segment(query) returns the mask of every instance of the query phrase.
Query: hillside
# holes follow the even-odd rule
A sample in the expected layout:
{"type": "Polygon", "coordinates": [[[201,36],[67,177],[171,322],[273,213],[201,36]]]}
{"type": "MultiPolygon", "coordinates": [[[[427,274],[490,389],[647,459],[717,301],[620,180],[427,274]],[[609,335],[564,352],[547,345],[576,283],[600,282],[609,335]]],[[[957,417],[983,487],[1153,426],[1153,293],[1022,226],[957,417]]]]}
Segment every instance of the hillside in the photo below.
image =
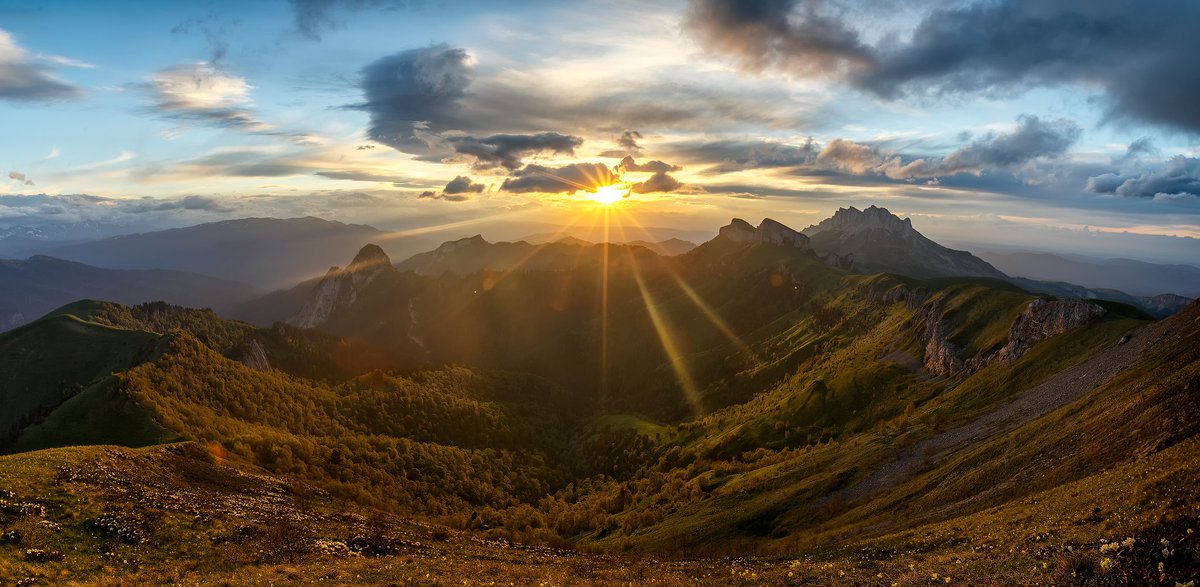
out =
{"type": "Polygon", "coordinates": [[[256,294],[251,287],[240,283],[188,272],[156,269],[144,270],[118,270],[106,269],[44,256],[35,256],[23,261],[0,259],[0,331],[27,323],[62,305],[84,298],[108,299],[125,305],[160,300],[193,307],[210,307],[224,311],[236,304],[248,301],[256,294]]]}
{"type": "Polygon", "coordinates": [[[249,284],[263,292],[291,286],[300,281],[318,276],[340,261],[339,251],[354,250],[369,242],[384,242],[392,254],[402,257],[426,248],[429,244],[421,239],[411,237],[395,238],[372,227],[306,217],[289,219],[257,218],[238,219],[154,232],[119,236],[86,243],[56,247],[42,251],[48,255],[112,269],[168,269],[192,272],[249,284]]]}

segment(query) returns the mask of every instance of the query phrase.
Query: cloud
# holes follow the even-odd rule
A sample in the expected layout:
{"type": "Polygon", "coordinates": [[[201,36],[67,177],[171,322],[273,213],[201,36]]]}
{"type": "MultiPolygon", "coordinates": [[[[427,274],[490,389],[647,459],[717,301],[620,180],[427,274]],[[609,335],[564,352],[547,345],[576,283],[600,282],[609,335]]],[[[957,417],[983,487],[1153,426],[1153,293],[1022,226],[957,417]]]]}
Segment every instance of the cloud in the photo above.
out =
{"type": "Polygon", "coordinates": [[[30,179],[23,173],[15,171],[10,171],[8,174],[8,178],[15,181],[19,182],[26,186],[33,186],[34,182],[30,179]]]}
{"type": "Polygon", "coordinates": [[[707,50],[732,57],[741,66],[752,71],[776,70],[803,77],[836,77],[864,91],[886,99],[927,96],[1026,91],[1030,88],[1070,85],[1102,93],[1111,116],[1200,133],[1200,109],[1195,108],[1195,97],[1200,94],[1200,69],[1193,64],[1196,51],[1194,25],[1200,18],[1200,4],[1189,1],[1154,7],[1131,0],[1080,2],[1073,0],[1006,0],[942,5],[924,15],[907,36],[885,35],[872,46],[837,16],[820,12],[823,6],[838,6],[837,2],[695,0],[686,27],[707,50]]]}
{"type": "Polygon", "coordinates": [[[925,179],[964,174],[980,175],[989,171],[1012,171],[1035,160],[1060,158],[1079,138],[1081,130],[1075,122],[1065,119],[1045,121],[1035,116],[1021,115],[1013,131],[1005,133],[989,133],[941,157],[913,158],[894,153],[881,151],[873,145],[857,143],[846,139],[836,139],[827,143],[816,158],[816,164],[823,168],[858,175],[881,175],[894,179],[925,179]]]}
{"type": "Polygon", "coordinates": [[[63,62],[66,58],[57,59],[52,56],[42,56],[40,60],[20,47],[7,31],[0,29],[0,99],[29,102],[44,102],[79,98],[84,95],[83,90],[59,79],[52,74],[50,70],[38,61],[47,62],[59,65],[68,65],[63,62]]]}
{"type": "Polygon", "coordinates": [[[296,31],[304,38],[315,41],[319,41],[323,32],[337,27],[339,23],[333,16],[334,10],[355,11],[367,8],[400,8],[411,3],[404,0],[290,0],[293,12],[296,31]]]}
{"type": "Polygon", "coordinates": [[[457,194],[480,193],[487,187],[483,184],[473,183],[470,177],[466,176],[458,176],[448,182],[443,191],[443,194],[457,194]]]}
{"type": "Polygon", "coordinates": [[[1200,196],[1200,158],[1196,158],[1177,155],[1163,164],[1136,174],[1124,175],[1116,173],[1108,173],[1090,177],[1085,187],[1087,191],[1100,194],[1108,194],[1138,198],[1152,198],[1158,201],[1183,199],[1185,195],[1200,196]]]}
{"type": "Polygon", "coordinates": [[[643,138],[642,134],[635,130],[626,130],[614,141],[621,149],[602,152],[600,156],[610,157],[637,156],[641,154],[642,149],[638,141],[643,138]]]}
{"type": "Polygon", "coordinates": [[[510,170],[520,168],[525,158],[535,154],[546,152],[573,156],[575,148],[582,144],[582,138],[551,132],[545,132],[531,135],[503,134],[480,138],[472,137],[454,137],[446,139],[457,154],[469,156],[474,159],[473,168],[483,170],[501,167],[510,170]]]}
{"type": "Polygon", "coordinates": [[[795,167],[814,163],[821,147],[810,138],[803,145],[796,145],[768,140],[740,140],[734,139],[699,142],[681,142],[665,145],[663,149],[692,161],[714,164],[703,173],[718,174],[750,169],[795,167]]]}
{"type": "Polygon", "coordinates": [[[621,171],[628,172],[639,172],[662,173],[677,171],[683,169],[680,166],[666,163],[662,161],[658,160],[649,161],[643,164],[638,164],[632,156],[626,156],[618,166],[621,171]]]}
{"type": "Polygon", "coordinates": [[[573,163],[562,167],[554,168],[531,164],[517,171],[501,185],[500,190],[516,193],[574,193],[581,190],[585,191],[597,187],[616,183],[617,177],[608,166],[602,163],[573,163]]]}
{"type": "Polygon", "coordinates": [[[401,151],[420,154],[430,153],[437,139],[436,133],[448,129],[462,129],[458,103],[466,94],[467,87],[473,79],[472,58],[465,50],[443,44],[430,47],[410,50],[382,58],[366,66],[361,74],[365,102],[352,106],[369,113],[368,136],[373,140],[401,151]]]}
{"type": "Polygon", "coordinates": [[[187,196],[176,200],[161,200],[153,198],[146,198],[120,203],[119,205],[123,212],[134,214],[178,210],[193,210],[222,213],[235,212],[237,208],[223,203],[216,199],[202,196],[187,196]]]}
{"type": "Polygon", "coordinates": [[[466,201],[470,199],[470,194],[483,192],[486,187],[484,184],[473,183],[469,176],[458,176],[450,180],[441,192],[427,191],[422,192],[418,195],[418,199],[438,199],[456,202],[466,201]]]}
{"type": "Polygon", "coordinates": [[[301,144],[311,144],[315,139],[307,134],[277,130],[274,126],[257,118],[250,110],[252,103],[250,96],[251,86],[244,78],[232,74],[207,62],[173,66],[160,70],[151,76],[148,86],[153,103],[151,109],[164,117],[220,127],[231,128],[255,134],[285,137],[301,144]]]}
{"type": "Polygon", "coordinates": [[[685,25],[706,49],[733,56],[742,67],[757,72],[769,69],[783,69],[803,75],[833,75],[871,67],[875,64],[873,50],[859,39],[858,34],[836,18],[819,14],[817,2],[799,3],[795,1],[751,0],[697,0],[692,3],[685,25]]]}
{"type": "Polygon", "coordinates": [[[668,193],[680,190],[685,185],[664,171],[658,171],[645,181],[634,184],[631,189],[636,193],[668,193]]]}

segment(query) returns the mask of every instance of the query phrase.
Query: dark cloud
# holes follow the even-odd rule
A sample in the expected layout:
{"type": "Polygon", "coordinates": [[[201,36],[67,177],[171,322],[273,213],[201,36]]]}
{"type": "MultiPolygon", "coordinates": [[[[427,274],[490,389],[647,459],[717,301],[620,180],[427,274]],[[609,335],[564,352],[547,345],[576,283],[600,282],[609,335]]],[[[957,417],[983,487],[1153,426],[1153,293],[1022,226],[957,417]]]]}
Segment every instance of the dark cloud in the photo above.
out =
{"type": "Polygon", "coordinates": [[[483,184],[473,183],[470,177],[466,176],[456,176],[453,180],[449,181],[443,190],[442,194],[459,194],[480,193],[487,187],[483,184]]]}
{"type": "Polygon", "coordinates": [[[1200,94],[1200,70],[1193,61],[1200,47],[1194,24],[1200,20],[1200,3],[1178,1],[1153,6],[1133,0],[1082,2],[1075,0],[1000,0],[941,6],[925,15],[905,41],[890,36],[870,46],[843,21],[819,10],[832,3],[789,1],[695,0],[688,21],[689,30],[707,49],[734,57],[744,67],[756,71],[770,68],[802,76],[835,75],[863,90],[883,98],[1022,91],[1032,87],[1050,87],[1070,84],[1104,92],[1111,115],[1200,133],[1200,109],[1195,107],[1195,97],[1200,94]]]}
{"type": "Polygon", "coordinates": [[[485,185],[472,182],[471,178],[467,176],[458,176],[449,181],[441,192],[427,191],[423,191],[418,195],[418,199],[438,199],[456,202],[465,201],[469,200],[472,193],[480,193],[486,189],[485,185]]]}
{"type": "Polygon", "coordinates": [[[17,181],[21,183],[26,186],[32,186],[36,184],[24,174],[16,171],[10,171],[8,174],[8,178],[11,180],[17,181]]]}
{"type": "Polygon", "coordinates": [[[177,210],[190,210],[223,213],[234,212],[237,208],[223,203],[216,199],[202,196],[187,196],[177,200],[160,200],[153,198],[145,198],[138,200],[120,202],[120,207],[123,212],[133,214],[177,210]]]}
{"type": "MultiPolygon", "coordinates": [[[[524,134],[503,133],[476,137],[477,130],[495,125],[495,120],[481,125],[476,112],[461,104],[474,77],[470,56],[465,50],[443,45],[411,50],[383,58],[367,66],[363,72],[364,102],[353,107],[367,111],[370,117],[368,136],[373,140],[428,161],[440,161],[460,156],[469,157],[477,169],[503,168],[511,171],[522,166],[525,158],[543,152],[570,154],[583,142],[580,138],[556,132],[540,132],[524,134]]],[[[497,115],[503,121],[512,117],[497,115]]]]}
{"type": "Polygon", "coordinates": [[[79,98],[84,95],[83,90],[59,79],[35,57],[30,55],[18,45],[8,32],[0,28],[0,99],[28,102],[45,102],[79,98]]]}
{"type": "Polygon", "coordinates": [[[1200,197],[1200,159],[1179,155],[1169,159],[1166,163],[1136,174],[1123,175],[1116,173],[1103,174],[1088,178],[1085,190],[1101,194],[1110,194],[1128,197],[1166,199],[1188,196],[1200,197]]]}
{"type": "Polygon", "coordinates": [[[371,8],[397,9],[413,3],[405,0],[289,0],[293,10],[295,28],[300,35],[310,40],[319,41],[323,32],[337,27],[339,23],[333,13],[337,11],[354,11],[371,8]]]}
{"type": "Polygon", "coordinates": [[[820,14],[818,1],[802,3],[795,0],[699,0],[693,2],[685,25],[707,49],[734,56],[743,67],[756,71],[768,69],[785,69],[804,75],[827,75],[873,67],[875,58],[872,48],[863,43],[856,32],[836,18],[820,14]]]}
{"type": "Polygon", "coordinates": [[[1142,137],[1130,143],[1123,155],[1116,159],[1116,162],[1124,162],[1135,161],[1145,156],[1157,153],[1157,149],[1150,138],[1146,137],[1142,137]]]}
{"type": "Polygon", "coordinates": [[[766,140],[728,140],[687,143],[676,143],[664,146],[664,149],[692,161],[714,164],[704,173],[724,173],[749,169],[794,167],[814,163],[821,148],[810,138],[801,146],[766,140]]]}
{"type": "Polygon", "coordinates": [[[373,140],[405,152],[422,154],[430,152],[437,138],[433,133],[451,129],[462,130],[459,104],[473,78],[470,56],[465,50],[443,44],[425,48],[410,50],[382,58],[368,65],[363,71],[362,85],[365,101],[354,106],[369,113],[368,136],[373,140]]]}
{"type": "Polygon", "coordinates": [[[631,189],[636,193],[668,193],[676,191],[684,187],[682,183],[665,171],[658,171],[645,181],[634,184],[631,189]]]}
{"type": "Polygon", "coordinates": [[[978,174],[985,170],[1008,169],[1038,158],[1056,158],[1062,156],[1079,138],[1082,131],[1074,121],[1063,119],[1045,121],[1035,116],[1023,115],[1018,120],[1017,129],[1008,133],[992,133],[975,140],[940,159],[921,159],[907,164],[901,171],[902,177],[932,177],[968,173],[978,174]]]}
{"type": "Polygon", "coordinates": [[[600,163],[573,163],[556,169],[534,164],[528,165],[516,172],[501,185],[501,190],[516,193],[573,193],[615,183],[618,178],[607,165],[600,163]]]}
{"type": "Polygon", "coordinates": [[[677,171],[683,169],[680,166],[666,163],[659,160],[653,160],[639,165],[632,156],[626,156],[618,166],[621,171],[628,172],[639,172],[662,173],[677,171]]]}
{"type": "Polygon", "coordinates": [[[625,130],[613,141],[618,145],[619,149],[602,152],[601,155],[607,157],[639,156],[643,151],[638,141],[643,138],[642,134],[635,130],[625,130]]]}
{"type": "Polygon", "coordinates": [[[473,168],[484,170],[500,167],[511,170],[521,167],[524,159],[535,154],[546,152],[568,155],[573,155],[575,148],[582,144],[582,138],[552,132],[545,132],[531,135],[509,134],[494,135],[482,138],[470,137],[453,137],[446,140],[457,154],[470,156],[474,159],[473,168]]]}

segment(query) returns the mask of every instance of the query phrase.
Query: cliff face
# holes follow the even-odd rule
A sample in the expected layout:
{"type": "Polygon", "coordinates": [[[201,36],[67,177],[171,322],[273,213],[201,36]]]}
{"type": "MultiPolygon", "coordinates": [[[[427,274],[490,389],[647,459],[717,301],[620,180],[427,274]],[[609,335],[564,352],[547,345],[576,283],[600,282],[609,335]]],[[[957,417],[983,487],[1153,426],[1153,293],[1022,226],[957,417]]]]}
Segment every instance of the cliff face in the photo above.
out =
{"type": "Polygon", "coordinates": [[[742,219],[734,218],[730,224],[721,228],[718,236],[734,242],[749,243],[762,243],[803,249],[807,250],[809,246],[809,240],[807,236],[786,226],[772,219],[764,219],[757,228],[742,219]]]}
{"type": "Polygon", "coordinates": [[[299,313],[287,321],[289,324],[304,328],[314,328],[326,323],[333,314],[354,304],[360,292],[382,273],[392,269],[390,260],[380,247],[371,244],[363,247],[350,265],[343,269],[337,267],[331,268],[324,278],[320,281],[299,313]]]}
{"type": "MultiPolygon", "coordinates": [[[[996,362],[1010,363],[1023,355],[1035,344],[1047,338],[1087,325],[1105,314],[1105,310],[1098,305],[1078,300],[1047,301],[1039,298],[1031,302],[1014,321],[1010,328],[1007,345],[994,352],[965,358],[961,356],[963,349],[947,338],[948,322],[940,303],[936,300],[922,307],[916,319],[925,323],[920,340],[924,353],[924,368],[931,373],[940,376],[947,376],[974,372],[996,362]]],[[[912,304],[912,299],[901,296],[895,300],[912,304]]]]}

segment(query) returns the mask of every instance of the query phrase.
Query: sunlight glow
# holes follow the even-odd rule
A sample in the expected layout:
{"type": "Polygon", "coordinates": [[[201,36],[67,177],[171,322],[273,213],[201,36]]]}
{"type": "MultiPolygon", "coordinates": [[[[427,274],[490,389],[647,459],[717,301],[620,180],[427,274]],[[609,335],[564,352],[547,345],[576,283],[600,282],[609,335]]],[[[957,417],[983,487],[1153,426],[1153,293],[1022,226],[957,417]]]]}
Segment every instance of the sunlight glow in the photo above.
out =
{"type": "Polygon", "coordinates": [[[587,197],[594,202],[605,205],[611,205],[621,201],[631,195],[632,190],[632,186],[626,183],[618,183],[598,187],[588,193],[587,197]]]}

